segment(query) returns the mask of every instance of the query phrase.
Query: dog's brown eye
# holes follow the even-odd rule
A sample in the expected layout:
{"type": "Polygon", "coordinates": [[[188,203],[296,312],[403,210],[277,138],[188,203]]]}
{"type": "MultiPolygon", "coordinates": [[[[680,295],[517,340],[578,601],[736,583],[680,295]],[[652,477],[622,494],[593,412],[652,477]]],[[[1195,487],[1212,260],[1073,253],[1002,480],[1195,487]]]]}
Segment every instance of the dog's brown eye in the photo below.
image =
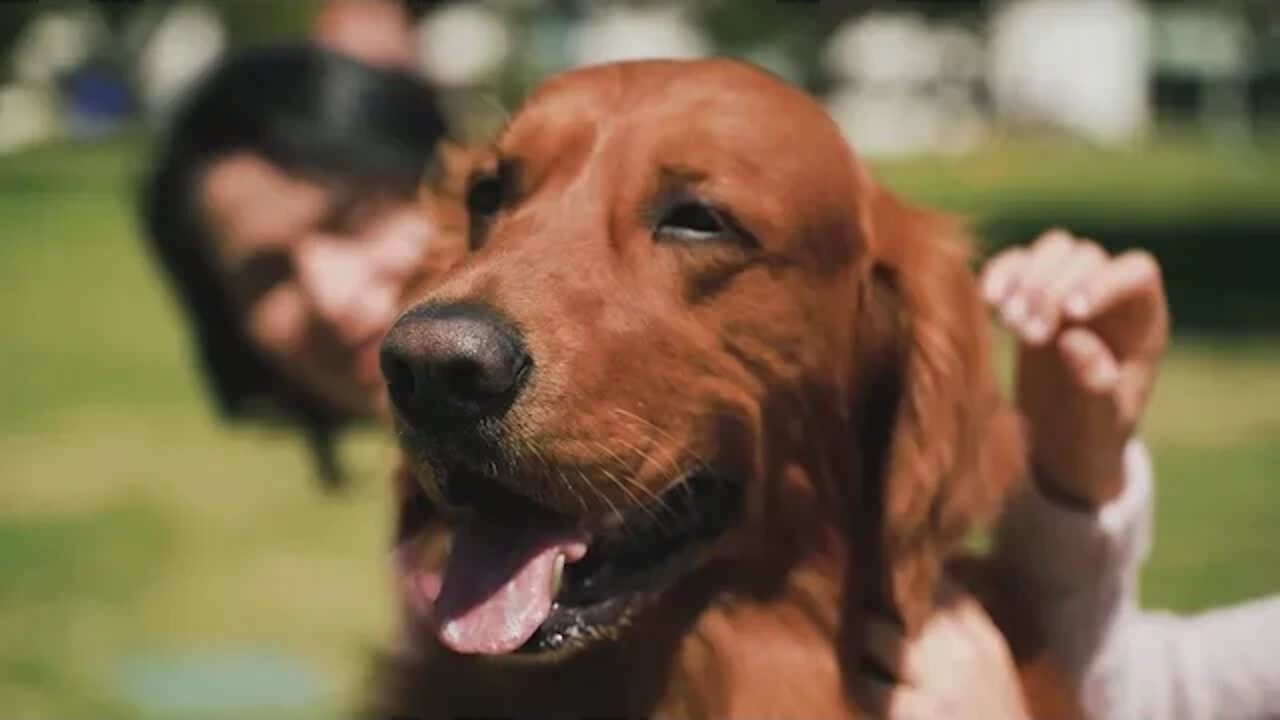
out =
{"type": "Polygon", "coordinates": [[[497,213],[501,206],[503,198],[503,185],[499,176],[486,176],[475,181],[469,189],[466,200],[469,213],[474,217],[487,218],[497,213]]]}
{"type": "Polygon", "coordinates": [[[688,242],[696,242],[716,239],[725,235],[728,229],[717,212],[711,208],[701,203],[688,202],[677,205],[668,211],[659,222],[656,229],[657,239],[688,242]]]}

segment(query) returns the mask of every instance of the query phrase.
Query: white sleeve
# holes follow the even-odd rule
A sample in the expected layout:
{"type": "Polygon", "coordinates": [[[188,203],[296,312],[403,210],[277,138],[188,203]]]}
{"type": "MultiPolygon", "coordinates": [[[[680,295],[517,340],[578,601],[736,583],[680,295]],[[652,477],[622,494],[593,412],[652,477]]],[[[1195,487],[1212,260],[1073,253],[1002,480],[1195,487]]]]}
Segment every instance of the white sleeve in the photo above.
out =
{"type": "Polygon", "coordinates": [[[1088,717],[1097,720],[1249,720],[1280,717],[1280,596],[1189,617],[1140,611],[1138,604],[1138,576],[1149,549],[1152,520],[1152,467],[1144,445],[1134,440],[1125,451],[1125,487],[1121,496],[1096,511],[1086,512],[1062,506],[1036,491],[1032,482],[1009,506],[998,533],[995,555],[1004,575],[1022,594],[1021,603],[1028,607],[1044,634],[1049,648],[1076,686],[1088,717]]]}

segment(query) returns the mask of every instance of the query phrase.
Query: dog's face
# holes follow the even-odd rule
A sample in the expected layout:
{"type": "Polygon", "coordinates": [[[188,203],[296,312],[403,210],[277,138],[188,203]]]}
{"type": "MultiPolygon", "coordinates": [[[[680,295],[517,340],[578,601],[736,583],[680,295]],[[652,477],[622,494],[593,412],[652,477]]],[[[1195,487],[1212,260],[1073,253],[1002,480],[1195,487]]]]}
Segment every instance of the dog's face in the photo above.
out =
{"type": "Polygon", "coordinates": [[[852,495],[836,485],[855,485],[857,438],[835,448],[830,438],[854,433],[859,382],[869,382],[859,343],[891,344],[897,319],[860,319],[873,312],[898,318],[902,307],[871,308],[875,266],[869,183],[833,124],[811,99],[760,72],[733,62],[623,64],[573,72],[547,84],[527,102],[498,143],[492,163],[473,177],[468,198],[474,254],[404,313],[384,342],[383,362],[403,444],[426,492],[453,530],[448,560],[416,566],[414,578],[439,641],[456,652],[532,657],[560,655],[627,631],[628,620],[711,562],[733,567],[763,566],[797,553],[797,537],[817,525],[847,526],[852,495]],[[803,468],[797,488],[784,488],[790,463],[803,468]],[[808,500],[788,501],[782,493],[797,492],[808,500]]]}

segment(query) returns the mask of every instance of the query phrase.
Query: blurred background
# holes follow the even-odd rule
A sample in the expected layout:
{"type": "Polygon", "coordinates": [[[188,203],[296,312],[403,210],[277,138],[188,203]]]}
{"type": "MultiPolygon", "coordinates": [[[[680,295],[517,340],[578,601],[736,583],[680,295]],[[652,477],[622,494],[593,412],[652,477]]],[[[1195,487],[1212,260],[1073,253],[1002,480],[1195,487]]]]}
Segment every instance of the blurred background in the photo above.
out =
{"type": "MultiPolygon", "coordinates": [[[[355,483],[338,497],[318,491],[300,441],[279,432],[227,429],[212,415],[178,314],[143,250],[135,215],[137,185],[148,161],[148,140],[189,83],[220,56],[246,46],[303,37],[319,2],[41,2],[0,4],[0,614],[0,708],[5,718],[337,717],[358,696],[371,653],[389,641],[393,616],[386,562],[393,448],[377,431],[350,434],[341,447],[355,483]]],[[[1280,4],[1272,0],[1145,3],[1125,0],[1027,0],[917,3],[713,1],[680,3],[549,0],[416,3],[417,48],[422,72],[445,92],[449,114],[471,139],[484,138],[532,85],[562,68],[631,57],[731,55],[761,64],[818,96],[885,183],[914,201],[965,214],[974,221],[986,252],[1060,224],[1116,249],[1138,246],[1152,250],[1165,268],[1176,332],[1145,430],[1159,467],[1158,536],[1144,579],[1145,605],[1190,610],[1280,591],[1280,185],[1280,4]]]]}

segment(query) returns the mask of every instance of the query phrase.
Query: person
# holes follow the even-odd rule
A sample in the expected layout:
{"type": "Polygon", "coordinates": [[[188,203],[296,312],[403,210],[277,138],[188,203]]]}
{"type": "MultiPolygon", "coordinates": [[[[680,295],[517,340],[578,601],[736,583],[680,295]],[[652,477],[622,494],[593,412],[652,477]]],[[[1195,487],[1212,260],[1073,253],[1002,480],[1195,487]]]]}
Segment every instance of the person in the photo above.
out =
{"type": "MultiPolygon", "coordinates": [[[[1150,458],[1135,434],[1155,380],[1169,334],[1168,310],[1158,265],[1148,253],[1132,251],[1113,258],[1095,244],[1055,230],[1028,247],[1007,250],[989,261],[981,277],[984,297],[1020,342],[1015,394],[1028,423],[1033,480],[1012,502],[999,529],[993,558],[999,573],[1025,590],[1020,602],[1029,609],[1056,664],[1065,671],[1087,718],[1125,720],[1175,720],[1280,718],[1280,665],[1270,656],[1280,644],[1280,596],[1186,617],[1138,609],[1138,575],[1149,547],[1153,479],[1150,458]]],[[[899,668],[896,685],[863,694],[873,715],[900,720],[919,718],[1027,718],[1008,648],[982,609],[970,601],[941,612],[910,642],[890,623],[876,621],[869,652],[884,665],[899,668]]]]}
{"type": "Polygon", "coordinates": [[[196,349],[217,407],[231,420],[276,420],[305,432],[322,476],[332,488],[341,476],[332,447],[336,431],[350,423],[377,416],[385,399],[377,360],[380,339],[397,314],[404,291],[463,251],[458,237],[435,226],[417,198],[422,181],[439,171],[438,147],[447,134],[433,91],[406,72],[370,66],[315,46],[300,44],[257,49],[234,56],[215,67],[188,95],[160,144],[141,197],[147,242],[189,320],[196,349]]]}

